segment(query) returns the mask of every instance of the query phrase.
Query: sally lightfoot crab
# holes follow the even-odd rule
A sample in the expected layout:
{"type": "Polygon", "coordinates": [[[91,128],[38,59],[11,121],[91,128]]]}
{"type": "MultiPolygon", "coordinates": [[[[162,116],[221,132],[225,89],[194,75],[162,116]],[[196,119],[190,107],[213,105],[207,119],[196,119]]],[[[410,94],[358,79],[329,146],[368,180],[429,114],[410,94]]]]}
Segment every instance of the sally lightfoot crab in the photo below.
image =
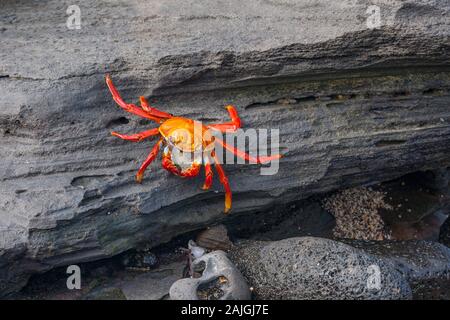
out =
{"type": "Polygon", "coordinates": [[[254,157],[234,147],[228,145],[222,140],[212,135],[211,130],[216,130],[222,132],[233,132],[241,127],[241,121],[234,107],[230,105],[226,107],[231,118],[230,122],[215,124],[204,125],[200,122],[188,118],[178,117],[151,107],[144,97],[140,97],[141,107],[124,102],[118,91],[113,84],[110,76],[106,74],[106,82],[115,102],[126,111],[158,123],[159,127],[147,130],[139,133],[128,135],[112,132],[112,135],[128,141],[138,142],[153,136],[159,136],[159,139],[137,172],[136,179],[138,183],[142,182],[144,171],[155,158],[163,146],[162,167],[176,175],[187,178],[198,175],[203,164],[205,168],[205,181],[202,189],[207,190],[211,187],[213,176],[212,166],[213,163],[225,190],[225,208],[223,212],[227,213],[231,210],[232,195],[228,180],[215,152],[215,146],[216,142],[227,150],[252,163],[264,163],[279,159],[281,155],[254,157]]]}

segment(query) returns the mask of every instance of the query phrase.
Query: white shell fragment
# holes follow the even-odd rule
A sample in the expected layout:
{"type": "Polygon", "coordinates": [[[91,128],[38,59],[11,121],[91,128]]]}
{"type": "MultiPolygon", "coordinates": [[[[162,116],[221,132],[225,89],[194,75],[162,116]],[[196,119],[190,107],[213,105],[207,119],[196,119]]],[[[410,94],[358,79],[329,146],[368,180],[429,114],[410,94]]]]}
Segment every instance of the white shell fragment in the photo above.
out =
{"type": "Polygon", "coordinates": [[[199,246],[192,240],[191,239],[188,243],[188,248],[190,251],[194,259],[194,260],[204,255],[206,251],[205,249],[199,246]]]}
{"type": "Polygon", "coordinates": [[[216,291],[220,291],[220,295],[216,299],[223,300],[247,300],[251,298],[251,292],[245,280],[242,275],[228,258],[224,251],[218,250],[204,255],[193,262],[193,268],[201,267],[204,263],[204,269],[200,278],[186,278],[176,281],[171,287],[169,292],[171,300],[200,300],[199,291],[200,287],[206,287],[213,282],[217,284],[216,291]]]}

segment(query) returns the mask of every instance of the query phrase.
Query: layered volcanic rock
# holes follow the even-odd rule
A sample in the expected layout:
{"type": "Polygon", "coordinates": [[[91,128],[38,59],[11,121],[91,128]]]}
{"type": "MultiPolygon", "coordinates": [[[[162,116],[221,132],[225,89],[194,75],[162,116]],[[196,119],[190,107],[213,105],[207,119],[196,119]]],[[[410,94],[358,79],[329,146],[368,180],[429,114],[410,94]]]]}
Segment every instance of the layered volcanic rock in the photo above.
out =
{"type": "Polygon", "coordinates": [[[261,175],[258,165],[225,165],[234,195],[232,216],[266,210],[282,203],[341,188],[393,179],[408,172],[450,167],[450,77],[449,4],[441,1],[272,1],[266,0],[234,1],[127,1],[105,2],[79,1],[81,29],[69,29],[66,24],[68,3],[53,1],[7,1],[0,3],[0,294],[5,295],[21,288],[30,275],[56,267],[113,256],[144,242],[151,246],[165,242],[177,235],[224,220],[222,187],[216,180],[211,191],[201,191],[202,177],[187,181],[171,175],[160,167],[159,158],[150,166],[141,185],[134,183],[135,172],[155,142],[130,143],[110,136],[112,130],[126,133],[142,131],[155,125],[125,112],[114,104],[104,82],[104,74],[109,72],[125,100],[136,103],[140,95],[147,96],[153,105],[167,112],[208,122],[229,121],[224,105],[235,104],[246,129],[279,129],[280,150],[285,154],[275,175],[261,175]],[[377,28],[368,28],[369,5],[379,5],[381,21],[377,28]]]}

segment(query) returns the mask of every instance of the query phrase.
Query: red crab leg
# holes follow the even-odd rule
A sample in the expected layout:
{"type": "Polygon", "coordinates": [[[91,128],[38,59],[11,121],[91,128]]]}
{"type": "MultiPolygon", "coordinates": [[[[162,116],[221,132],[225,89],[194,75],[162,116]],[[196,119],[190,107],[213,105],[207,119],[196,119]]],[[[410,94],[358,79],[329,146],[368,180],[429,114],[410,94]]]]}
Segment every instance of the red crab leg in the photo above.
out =
{"type": "Polygon", "coordinates": [[[204,184],[202,188],[204,190],[206,190],[210,189],[211,185],[212,185],[213,173],[210,162],[209,157],[210,156],[205,156],[204,161],[205,159],[205,180],[204,184]]]}
{"type": "Polygon", "coordinates": [[[146,111],[151,114],[161,118],[169,118],[173,117],[173,115],[159,110],[150,106],[147,100],[142,96],[140,96],[140,100],[141,106],[144,111],[146,111]]]}
{"type": "Polygon", "coordinates": [[[162,164],[163,168],[164,168],[172,173],[181,177],[189,178],[197,176],[200,170],[200,165],[198,164],[193,165],[192,167],[187,169],[184,171],[182,171],[172,162],[170,154],[165,154],[163,155],[162,164]]]}
{"type": "Polygon", "coordinates": [[[160,138],[156,144],[154,146],[152,150],[149,154],[146,159],[142,164],[138,171],[137,175],[136,176],[136,181],[139,183],[141,183],[143,178],[143,175],[146,169],[150,164],[156,157],[160,149],[161,143],[162,145],[162,139],[164,138],[160,138]]]}
{"type": "Polygon", "coordinates": [[[218,173],[220,182],[222,183],[225,189],[225,206],[224,213],[226,214],[230,211],[232,202],[232,195],[228,180],[223,169],[218,160],[214,152],[213,151],[212,155],[214,158],[215,166],[217,173],[218,173]]]}
{"type": "Polygon", "coordinates": [[[153,115],[146,111],[133,104],[128,104],[123,100],[118,91],[114,85],[109,75],[106,75],[106,82],[109,89],[115,102],[126,111],[144,118],[150,119],[156,122],[160,123],[164,120],[157,115],[153,115]]]}
{"type": "Polygon", "coordinates": [[[159,133],[158,128],[154,128],[154,129],[147,130],[142,132],[130,135],[126,135],[115,132],[111,132],[112,135],[120,138],[126,140],[130,141],[137,142],[141,141],[151,136],[158,135],[159,133]]]}
{"type": "Polygon", "coordinates": [[[226,149],[241,158],[252,163],[259,163],[257,164],[265,163],[269,162],[273,160],[279,159],[283,156],[279,154],[278,154],[270,156],[254,157],[239,149],[235,147],[232,147],[228,145],[223,141],[215,136],[215,141],[216,141],[226,149]]]}
{"type": "Polygon", "coordinates": [[[222,132],[229,131],[235,131],[241,127],[241,121],[236,110],[234,106],[230,105],[226,106],[227,111],[228,110],[230,117],[232,121],[230,122],[217,124],[213,124],[206,126],[212,129],[218,130],[222,132]]]}
{"type": "Polygon", "coordinates": [[[162,159],[162,164],[163,168],[176,175],[180,175],[181,173],[179,169],[175,166],[171,160],[171,158],[170,154],[167,154],[166,156],[165,152],[162,159]]]}

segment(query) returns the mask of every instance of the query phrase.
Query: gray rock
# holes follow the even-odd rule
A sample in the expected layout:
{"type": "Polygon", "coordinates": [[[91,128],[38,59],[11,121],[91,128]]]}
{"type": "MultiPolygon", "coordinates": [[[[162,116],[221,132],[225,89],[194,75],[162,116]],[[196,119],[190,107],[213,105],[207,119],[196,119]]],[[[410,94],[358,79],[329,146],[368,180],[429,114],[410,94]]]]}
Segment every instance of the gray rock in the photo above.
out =
{"type": "Polygon", "coordinates": [[[231,257],[248,281],[258,299],[406,299],[411,298],[411,289],[405,278],[390,263],[340,242],[326,239],[310,237],[300,237],[271,242],[261,242],[245,243],[231,252],[231,257]]]}
{"type": "Polygon", "coordinates": [[[112,130],[128,133],[146,130],[150,124],[119,109],[113,102],[104,84],[103,75],[109,71],[126,100],[135,103],[139,95],[147,96],[155,106],[171,113],[206,121],[228,121],[223,105],[236,104],[245,128],[279,128],[282,152],[288,151],[275,176],[260,176],[258,166],[225,166],[234,194],[233,215],[264,210],[277,205],[335,189],[391,179],[412,171],[446,167],[450,166],[449,56],[449,4],[437,0],[391,1],[380,4],[382,19],[380,28],[367,29],[366,10],[373,1],[279,1],[257,0],[209,1],[200,5],[195,0],[181,1],[120,1],[114,5],[81,0],[77,2],[81,10],[81,29],[67,29],[66,3],[54,0],[37,3],[22,1],[3,2],[0,14],[0,133],[0,296],[21,289],[30,275],[60,266],[110,257],[146,242],[151,246],[166,242],[176,235],[223,221],[223,194],[213,192],[222,188],[217,181],[210,192],[200,191],[202,177],[189,181],[170,175],[161,168],[158,160],[150,166],[142,186],[134,183],[134,174],[154,142],[128,143],[110,136],[112,130]]]}
{"type": "Polygon", "coordinates": [[[356,248],[362,249],[367,253],[389,261],[395,264],[396,268],[401,271],[408,280],[416,280],[439,277],[439,276],[450,272],[450,249],[443,245],[436,242],[419,240],[401,241],[355,241],[351,240],[346,242],[356,248]]]}
{"type": "Polygon", "coordinates": [[[393,292],[404,298],[412,297],[416,299],[450,299],[450,248],[438,243],[429,241],[368,241],[342,240],[338,242],[319,238],[303,237],[273,242],[264,242],[244,243],[231,253],[232,259],[254,287],[257,294],[264,298],[297,298],[314,299],[321,298],[344,299],[351,298],[374,299],[397,298],[393,292]],[[366,269],[369,262],[379,266],[381,273],[381,291],[364,291],[364,279],[369,279],[371,269],[366,269]],[[285,284],[290,290],[281,290],[285,284]],[[402,290],[396,291],[397,286],[402,290]]]}
{"type": "Polygon", "coordinates": [[[137,276],[134,278],[123,282],[118,285],[127,299],[128,300],[158,300],[165,299],[169,294],[169,290],[173,283],[181,278],[184,265],[183,263],[174,263],[162,267],[157,270],[151,272],[147,272],[137,276]]]}
{"type": "Polygon", "coordinates": [[[450,299],[450,248],[438,243],[430,241],[398,241],[370,242],[349,241],[348,243],[355,247],[363,249],[367,253],[380,258],[392,264],[409,282],[415,299],[450,299]]]}
{"type": "Polygon", "coordinates": [[[196,242],[199,246],[211,251],[217,250],[228,251],[233,245],[228,235],[228,231],[225,225],[220,224],[206,229],[201,231],[196,237],[196,242]]]}
{"type": "Polygon", "coordinates": [[[208,299],[231,300],[248,300],[251,296],[249,288],[245,280],[239,271],[228,258],[224,251],[218,250],[207,254],[193,261],[193,266],[194,270],[203,265],[203,269],[200,278],[186,278],[176,281],[171,287],[169,292],[171,300],[204,300],[208,299]]]}

